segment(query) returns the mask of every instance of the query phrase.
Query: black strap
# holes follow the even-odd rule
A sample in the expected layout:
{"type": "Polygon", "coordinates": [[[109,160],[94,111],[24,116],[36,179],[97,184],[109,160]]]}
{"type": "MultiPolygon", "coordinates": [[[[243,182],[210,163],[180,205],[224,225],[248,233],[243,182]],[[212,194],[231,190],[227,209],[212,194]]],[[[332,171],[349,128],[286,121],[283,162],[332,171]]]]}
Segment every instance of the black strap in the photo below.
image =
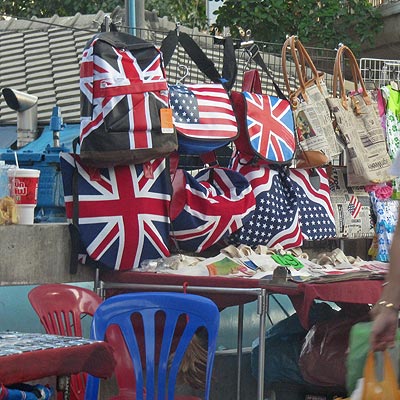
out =
{"type": "Polygon", "coordinates": [[[72,223],[69,224],[69,230],[71,242],[71,247],[70,270],[70,274],[76,274],[78,269],[78,258],[80,247],[79,222],[79,207],[78,184],[78,172],[76,162],[72,177],[72,192],[73,208],[72,223]]]}
{"type": "Polygon", "coordinates": [[[169,32],[162,42],[160,49],[163,54],[163,58],[166,66],[168,65],[176,48],[179,43],[197,66],[209,79],[215,83],[221,83],[224,85],[225,89],[229,91],[233,86],[236,78],[237,68],[234,45],[231,37],[227,37],[223,40],[224,48],[223,71],[223,77],[217,70],[214,63],[204,52],[193,38],[185,33],[174,30],[169,32]]]}
{"type": "Polygon", "coordinates": [[[258,46],[254,43],[247,51],[250,53],[251,57],[261,68],[272,82],[274,86],[275,90],[277,94],[280,99],[288,100],[278,85],[275,81],[270,69],[265,63],[262,57],[261,56],[258,46]]]}

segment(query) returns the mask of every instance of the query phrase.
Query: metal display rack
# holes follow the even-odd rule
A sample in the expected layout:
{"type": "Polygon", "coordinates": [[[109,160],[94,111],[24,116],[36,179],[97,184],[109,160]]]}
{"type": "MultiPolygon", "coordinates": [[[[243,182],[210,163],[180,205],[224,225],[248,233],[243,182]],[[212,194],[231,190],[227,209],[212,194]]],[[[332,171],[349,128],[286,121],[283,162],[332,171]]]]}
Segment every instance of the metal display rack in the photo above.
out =
{"type": "Polygon", "coordinates": [[[380,87],[385,85],[392,81],[398,82],[400,79],[400,60],[385,59],[369,58],[360,58],[360,67],[361,73],[365,83],[373,83],[376,87],[380,87]]]}

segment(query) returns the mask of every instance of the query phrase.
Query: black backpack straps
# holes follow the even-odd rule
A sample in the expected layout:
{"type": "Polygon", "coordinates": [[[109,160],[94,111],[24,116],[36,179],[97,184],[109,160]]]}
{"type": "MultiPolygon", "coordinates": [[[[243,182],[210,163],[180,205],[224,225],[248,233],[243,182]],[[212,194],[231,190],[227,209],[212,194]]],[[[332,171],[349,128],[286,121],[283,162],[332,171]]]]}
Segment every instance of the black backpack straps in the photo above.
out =
{"type": "Polygon", "coordinates": [[[231,90],[236,80],[238,70],[236,58],[235,51],[234,43],[231,36],[228,36],[223,39],[224,51],[223,66],[222,75],[223,79],[226,79],[227,81],[225,86],[227,90],[231,90]]]}
{"type": "Polygon", "coordinates": [[[184,32],[180,32],[178,38],[179,42],[193,61],[194,61],[197,66],[209,79],[215,83],[222,83],[222,79],[220,74],[216,68],[214,63],[204,52],[199,46],[194,39],[184,32]]]}
{"type": "Polygon", "coordinates": [[[169,63],[176,48],[178,44],[178,36],[176,30],[171,30],[164,39],[161,44],[160,51],[162,52],[163,56],[164,65],[167,66],[169,63]]]}
{"type": "Polygon", "coordinates": [[[167,67],[176,48],[179,43],[200,70],[202,72],[214,83],[222,83],[227,91],[233,87],[236,77],[237,71],[237,66],[234,47],[232,38],[228,37],[223,39],[224,50],[223,67],[223,76],[219,73],[214,63],[204,52],[193,38],[184,32],[177,32],[177,29],[169,32],[162,42],[160,49],[163,55],[164,63],[167,67]]]}
{"type": "Polygon", "coordinates": [[[72,196],[73,202],[72,219],[72,223],[69,224],[69,230],[71,242],[71,247],[70,270],[70,274],[76,274],[78,269],[78,256],[80,248],[80,243],[79,226],[78,228],[79,220],[79,207],[78,184],[78,172],[77,167],[75,162],[75,168],[73,172],[72,179],[72,196]]]}
{"type": "Polygon", "coordinates": [[[287,100],[287,98],[282,91],[278,85],[275,81],[270,71],[270,69],[265,63],[262,57],[261,56],[259,49],[257,45],[253,45],[249,50],[251,53],[252,58],[262,69],[266,74],[273,84],[276,92],[279,98],[282,99],[287,100]]]}

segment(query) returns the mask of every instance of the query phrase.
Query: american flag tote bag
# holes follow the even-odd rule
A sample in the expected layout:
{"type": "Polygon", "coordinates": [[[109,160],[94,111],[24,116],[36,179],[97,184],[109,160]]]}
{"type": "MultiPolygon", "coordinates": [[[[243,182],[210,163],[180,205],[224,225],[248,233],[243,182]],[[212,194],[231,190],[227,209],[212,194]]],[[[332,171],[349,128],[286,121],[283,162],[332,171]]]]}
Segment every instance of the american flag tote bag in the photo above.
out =
{"type": "Polygon", "coordinates": [[[202,170],[194,176],[182,169],[177,169],[172,177],[173,187],[173,195],[171,203],[171,234],[179,249],[198,253],[205,250],[239,229],[251,218],[255,208],[255,198],[250,184],[240,173],[226,168],[218,167],[211,167],[202,170]]]}
{"type": "Polygon", "coordinates": [[[241,173],[251,184],[256,200],[256,208],[254,213],[250,220],[245,223],[241,229],[229,236],[228,241],[234,245],[245,244],[253,247],[261,244],[273,247],[279,244],[286,249],[298,247],[302,245],[303,241],[303,236],[300,227],[300,222],[298,201],[295,188],[289,174],[289,167],[283,166],[251,165],[251,158],[245,158],[235,155],[232,159],[231,168],[241,173]]]}
{"type": "Polygon", "coordinates": [[[171,188],[169,170],[164,159],[153,160],[146,164],[119,166],[99,169],[90,167],[83,163],[78,155],[61,153],[60,160],[64,191],[67,218],[70,223],[75,219],[80,241],[87,254],[80,254],[80,262],[85,263],[85,256],[96,262],[102,267],[114,270],[128,270],[140,267],[140,263],[145,260],[169,256],[169,208],[171,197],[171,188]]]}
{"type": "Polygon", "coordinates": [[[86,46],[83,52],[80,69],[81,115],[80,138],[80,156],[86,164],[99,167],[106,167],[115,165],[138,164],[154,159],[166,156],[177,149],[177,137],[172,121],[172,115],[169,103],[167,80],[161,52],[153,44],[129,34],[120,32],[103,32],[93,37],[86,46]]]}
{"type": "Polygon", "coordinates": [[[294,156],[296,148],[295,130],[293,116],[290,104],[279,89],[278,93],[282,97],[262,94],[261,89],[261,83],[258,70],[251,70],[245,72],[243,80],[243,92],[232,92],[231,96],[238,122],[239,130],[239,136],[235,141],[236,149],[245,156],[252,156],[252,163],[283,164],[290,164],[294,156]]]}
{"type": "Polygon", "coordinates": [[[295,189],[298,202],[299,212],[299,219],[301,231],[305,240],[319,240],[336,237],[336,226],[334,213],[330,195],[330,186],[327,172],[325,168],[305,169],[297,169],[291,168],[289,175],[295,189]]]}
{"type": "Polygon", "coordinates": [[[211,61],[194,39],[184,32],[179,32],[175,30],[168,33],[161,46],[165,62],[167,66],[176,48],[179,44],[199,69],[208,78],[210,82],[169,84],[170,105],[172,109],[174,125],[177,131],[178,139],[178,153],[183,154],[190,154],[197,155],[209,152],[226,145],[235,139],[238,135],[237,121],[228,92],[233,85],[237,73],[235,52],[232,39],[228,37],[223,39],[224,51],[223,64],[223,78],[211,61]]]}

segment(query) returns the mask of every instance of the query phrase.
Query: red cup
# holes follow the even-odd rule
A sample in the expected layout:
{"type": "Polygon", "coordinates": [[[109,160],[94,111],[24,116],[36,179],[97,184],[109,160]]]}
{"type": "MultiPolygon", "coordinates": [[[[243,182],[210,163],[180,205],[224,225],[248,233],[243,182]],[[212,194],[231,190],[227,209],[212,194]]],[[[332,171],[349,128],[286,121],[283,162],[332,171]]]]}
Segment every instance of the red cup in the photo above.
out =
{"type": "Polygon", "coordinates": [[[8,174],[10,189],[10,193],[16,204],[19,224],[33,224],[34,220],[34,210],[37,204],[38,186],[40,171],[35,169],[12,168],[8,170],[8,174]]]}

